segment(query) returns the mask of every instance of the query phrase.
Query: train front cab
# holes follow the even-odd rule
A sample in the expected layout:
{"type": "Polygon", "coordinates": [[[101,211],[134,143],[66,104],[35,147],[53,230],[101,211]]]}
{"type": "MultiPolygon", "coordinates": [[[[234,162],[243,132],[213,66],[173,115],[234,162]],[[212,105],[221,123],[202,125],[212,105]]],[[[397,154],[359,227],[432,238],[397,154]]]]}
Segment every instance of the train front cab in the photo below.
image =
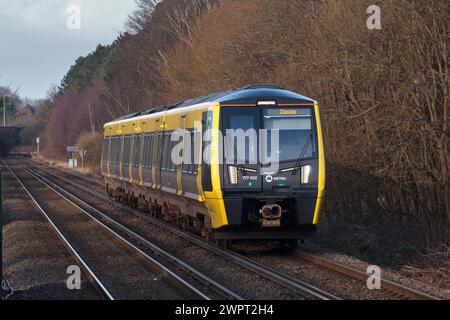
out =
{"type": "MultiPolygon", "coordinates": [[[[318,221],[321,204],[325,191],[325,160],[319,107],[316,102],[265,107],[257,106],[222,105],[210,113],[212,126],[219,129],[225,138],[227,129],[241,129],[245,131],[250,128],[279,130],[280,151],[279,158],[279,170],[273,172],[259,160],[258,164],[230,164],[226,161],[218,162],[219,151],[212,148],[213,165],[210,171],[208,167],[204,172],[211,172],[212,193],[205,193],[209,203],[214,203],[213,227],[215,239],[298,239],[306,231],[315,230],[318,221]]],[[[258,146],[250,146],[247,139],[245,155],[259,154],[258,146]]],[[[224,138],[223,145],[225,158],[227,153],[227,139],[224,138]]],[[[212,137],[213,146],[219,145],[216,137],[212,137]]],[[[269,155],[270,151],[264,150],[269,155]]],[[[268,139],[270,144],[270,133],[268,139]]]]}

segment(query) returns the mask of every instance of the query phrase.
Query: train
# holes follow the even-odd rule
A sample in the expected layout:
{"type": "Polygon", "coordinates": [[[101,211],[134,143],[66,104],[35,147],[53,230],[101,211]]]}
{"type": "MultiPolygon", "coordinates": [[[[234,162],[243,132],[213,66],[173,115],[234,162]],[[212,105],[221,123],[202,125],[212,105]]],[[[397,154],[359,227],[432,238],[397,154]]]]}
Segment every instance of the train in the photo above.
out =
{"type": "Polygon", "coordinates": [[[152,216],[175,224],[182,228],[199,234],[209,241],[215,241],[226,246],[236,240],[274,240],[294,247],[302,234],[316,229],[325,192],[326,167],[319,105],[317,101],[279,87],[268,85],[254,85],[217,93],[128,115],[105,124],[101,166],[107,193],[116,200],[148,212],[152,216]]]}

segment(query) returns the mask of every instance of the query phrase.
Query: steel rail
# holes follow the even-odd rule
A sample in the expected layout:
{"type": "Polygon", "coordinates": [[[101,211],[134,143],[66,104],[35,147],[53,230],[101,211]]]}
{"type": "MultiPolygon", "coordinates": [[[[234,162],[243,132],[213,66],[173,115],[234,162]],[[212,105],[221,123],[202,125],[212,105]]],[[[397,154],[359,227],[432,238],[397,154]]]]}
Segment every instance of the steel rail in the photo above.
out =
{"type": "Polygon", "coordinates": [[[10,166],[7,163],[6,166],[13,176],[18,182],[31,200],[34,205],[40,212],[44,218],[49,224],[66,249],[70,254],[77,262],[81,267],[83,271],[90,281],[94,286],[106,299],[111,300],[116,300],[100,279],[84,260],[81,256],[72,245],[69,240],[65,237],[63,233],[55,224],[47,213],[41,206],[36,199],[31,193],[29,189],[25,186],[21,180],[14,172],[10,166]]]}
{"type": "Polygon", "coordinates": [[[72,175],[73,176],[81,179],[87,181],[103,186],[103,180],[99,178],[99,179],[91,177],[87,177],[81,174],[77,174],[73,172],[67,172],[65,168],[55,167],[50,164],[45,162],[41,160],[36,160],[32,159],[31,161],[42,166],[44,166],[53,169],[63,172],[68,175],[72,175]]]}
{"type": "MultiPolygon", "coordinates": [[[[307,253],[303,251],[296,251],[295,255],[301,259],[324,268],[344,275],[352,278],[366,282],[368,277],[368,275],[361,271],[357,269],[311,254],[307,253]]],[[[441,300],[438,298],[430,295],[411,288],[409,288],[401,284],[381,278],[382,289],[386,290],[391,291],[405,297],[416,300],[441,300]]]]}
{"type": "Polygon", "coordinates": [[[70,193],[62,187],[49,180],[36,172],[32,172],[24,166],[20,165],[25,169],[33,176],[51,189],[80,210],[104,228],[138,251],[148,259],[150,259],[157,264],[167,272],[175,277],[196,292],[206,300],[210,300],[208,297],[157,261],[150,257],[144,252],[132,244],[96,218],[55,189],[56,188],[94,212],[102,218],[110,223],[119,229],[124,233],[136,239],[150,249],[182,269],[188,272],[197,279],[227,299],[240,300],[244,300],[242,297],[228,289],[189,265],[133,231],[119,223],[88,203],[70,193]],[[48,185],[49,184],[53,185],[55,188],[48,185]]]}
{"type": "Polygon", "coordinates": [[[93,195],[121,208],[134,215],[148,222],[174,234],[198,246],[240,266],[288,289],[313,299],[324,300],[340,300],[340,298],[305,282],[283,274],[265,265],[248,258],[232,251],[224,249],[218,246],[209,244],[199,237],[185,232],[157,219],[144,215],[138,211],[120,203],[116,202],[107,196],[90,188],[55,174],[42,169],[35,165],[31,165],[34,167],[44,171],[51,176],[67,183],[83,191],[93,195]]]}

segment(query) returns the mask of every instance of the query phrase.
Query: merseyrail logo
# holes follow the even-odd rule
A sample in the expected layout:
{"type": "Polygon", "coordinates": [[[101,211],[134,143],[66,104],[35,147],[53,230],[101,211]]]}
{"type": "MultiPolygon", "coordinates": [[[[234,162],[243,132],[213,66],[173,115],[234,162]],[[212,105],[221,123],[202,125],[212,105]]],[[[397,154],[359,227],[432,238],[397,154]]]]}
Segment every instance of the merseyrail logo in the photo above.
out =
{"type": "Polygon", "coordinates": [[[297,115],[297,110],[293,109],[281,109],[280,111],[280,115],[297,115]]]}

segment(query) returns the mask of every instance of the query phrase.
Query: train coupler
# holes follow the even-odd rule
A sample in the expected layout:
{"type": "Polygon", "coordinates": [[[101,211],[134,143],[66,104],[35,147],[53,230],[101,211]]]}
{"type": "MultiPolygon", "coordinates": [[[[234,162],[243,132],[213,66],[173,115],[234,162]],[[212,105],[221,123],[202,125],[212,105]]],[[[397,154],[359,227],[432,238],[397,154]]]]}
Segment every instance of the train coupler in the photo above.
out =
{"type": "Polygon", "coordinates": [[[261,219],[261,226],[264,228],[277,228],[281,227],[282,209],[280,205],[274,204],[268,204],[263,207],[260,211],[261,219]]]}

